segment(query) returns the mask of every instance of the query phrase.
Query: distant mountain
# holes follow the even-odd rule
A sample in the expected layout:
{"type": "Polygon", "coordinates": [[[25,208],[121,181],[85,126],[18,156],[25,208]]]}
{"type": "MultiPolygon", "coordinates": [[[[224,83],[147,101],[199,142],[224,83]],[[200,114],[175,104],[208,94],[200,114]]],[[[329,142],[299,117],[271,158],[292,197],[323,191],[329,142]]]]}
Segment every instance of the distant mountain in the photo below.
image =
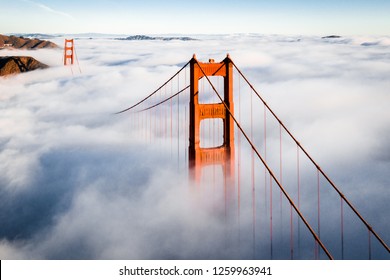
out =
{"type": "Polygon", "coordinates": [[[325,36],[321,38],[323,39],[337,39],[341,38],[341,36],[335,35],[328,35],[330,36],[325,36]]]}
{"type": "Polygon", "coordinates": [[[4,76],[8,75],[21,73],[31,71],[38,69],[44,69],[49,67],[47,65],[42,63],[31,57],[25,56],[11,56],[9,57],[0,57],[0,76],[4,76]]]}
{"type": "Polygon", "coordinates": [[[18,33],[16,34],[9,34],[18,37],[31,38],[44,40],[45,39],[51,39],[59,37],[56,35],[45,34],[39,33],[18,33]]]}
{"type": "Polygon", "coordinates": [[[27,49],[31,50],[31,49],[52,48],[59,48],[56,44],[49,41],[37,39],[32,39],[23,37],[19,37],[11,35],[11,36],[0,35],[0,49],[7,48],[23,49],[27,49]]]}
{"type": "Polygon", "coordinates": [[[144,35],[135,35],[124,38],[117,38],[117,40],[128,40],[132,41],[132,40],[136,41],[141,40],[158,40],[169,41],[174,40],[189,41],[196,40],[196,39],[189,37],[164,37],[158,36],[160,37],[155,37],[144,35]]]}

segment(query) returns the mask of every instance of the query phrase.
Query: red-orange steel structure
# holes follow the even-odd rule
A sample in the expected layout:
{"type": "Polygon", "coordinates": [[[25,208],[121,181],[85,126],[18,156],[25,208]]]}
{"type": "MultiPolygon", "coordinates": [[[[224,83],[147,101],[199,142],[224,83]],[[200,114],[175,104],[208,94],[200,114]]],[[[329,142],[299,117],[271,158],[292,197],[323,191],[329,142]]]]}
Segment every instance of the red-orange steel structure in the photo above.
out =
{"type": "Polygon", "coordinates": [[[217,164],[221,165],[226,176],[230,179],[234,174],[234,121],[223,103],[199,104],[199,80],[206,75],[209,76],[222,76],[224,79],[224,101],[229,108],[230,112],[234,112],[233,93],[233,65],[229,55],[221,62],[217,63],[210,59],[209,63],[198,62],[194,54],[190,62],[190,109],[189,138],[189,156],[190,174],[195,181],[200,182],[203,166],[217,164]],[[223,143],[221,146],[208,148],[201,148],[200,141],[200,125],[202,120],[218,118],[223,120],[223,143]]]}
{"type": "Polygon", "coordinates": [[[64,65],[73,65],[74,63],[74,39],[65,39],[64,56],[64,65]]]}

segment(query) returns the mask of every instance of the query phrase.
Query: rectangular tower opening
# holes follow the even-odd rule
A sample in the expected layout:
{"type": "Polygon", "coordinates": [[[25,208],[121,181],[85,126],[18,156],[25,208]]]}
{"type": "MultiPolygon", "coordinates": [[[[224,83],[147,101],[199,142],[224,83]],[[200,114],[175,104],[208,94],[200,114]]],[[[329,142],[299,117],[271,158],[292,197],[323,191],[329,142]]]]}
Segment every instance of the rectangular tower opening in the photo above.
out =
{"type": "Polygon", "coordinates": [[[223,126],[224,124],[223,119],[219,118],[211,118],[209,119],[205,119],[201,121],[200,126],[200,147],[203,148],[210,148],[219,147],[223,145],[224,143],[224,134],[223,136],[224,131],[223,126]]]}
{"type": "MultiPolygon", "coordinates": [[[[221,102],[206,77],[202,77],[199,81],[199,95],[198,100],[199,104],[208,104],[219,103],[221,102]]],[[[224,77],[220,76],[208,76],[209,79],[221,97],[223,98],[224,94],[224,77]]]]}

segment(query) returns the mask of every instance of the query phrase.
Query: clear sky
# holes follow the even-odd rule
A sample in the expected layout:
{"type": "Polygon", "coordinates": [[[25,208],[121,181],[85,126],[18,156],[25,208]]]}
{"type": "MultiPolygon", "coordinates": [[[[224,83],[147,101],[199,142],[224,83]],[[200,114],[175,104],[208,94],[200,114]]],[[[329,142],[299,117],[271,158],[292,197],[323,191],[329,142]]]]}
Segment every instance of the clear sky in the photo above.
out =
{"type": "Polygon", "coordinates": [[[234,33],[292,34],[301,35],[327,35],[331,34],[350,35],[390,35],[390,0],[326,0],[320,1],[298,0],[199,0],[193,1],[177,0],[39,0],[0,0],[0,33],[84,33],[89,32],[127,34],[156,34],[181,33],[185,34],[234,33]]]}

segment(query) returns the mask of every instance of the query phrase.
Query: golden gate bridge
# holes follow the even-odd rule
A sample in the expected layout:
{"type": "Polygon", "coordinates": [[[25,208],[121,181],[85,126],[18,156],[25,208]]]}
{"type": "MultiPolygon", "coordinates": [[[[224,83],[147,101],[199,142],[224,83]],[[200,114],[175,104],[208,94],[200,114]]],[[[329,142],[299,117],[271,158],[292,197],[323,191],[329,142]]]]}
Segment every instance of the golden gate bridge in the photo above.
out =
{"type": "Polygon", "coordinates": [[[216,62],[211,59],[207,63],[199,62],[195,55],[182,68],[154,91],[138,102],[116,114],[129,113],[131,130],[146,143],[157,145],[163,150],[170,150],[170,158],[176,162],[180,172],[187,169],[189,184],[205,196],[212,195],[222,202],[225,219],[238,225],[238,230],[229,236],[236,241],[238,250],[242,245],[250,246],[253,253],[251,258],[258,259],[361,259],[388,258],[390,251],[388,245],[364,218],[341,190],[330,178],[270,107],[265,100],[228,55],[222,62],[216,62]],[[250,230],[240,230],[240,225],[249,215],[251,222],[250,230]]]}

